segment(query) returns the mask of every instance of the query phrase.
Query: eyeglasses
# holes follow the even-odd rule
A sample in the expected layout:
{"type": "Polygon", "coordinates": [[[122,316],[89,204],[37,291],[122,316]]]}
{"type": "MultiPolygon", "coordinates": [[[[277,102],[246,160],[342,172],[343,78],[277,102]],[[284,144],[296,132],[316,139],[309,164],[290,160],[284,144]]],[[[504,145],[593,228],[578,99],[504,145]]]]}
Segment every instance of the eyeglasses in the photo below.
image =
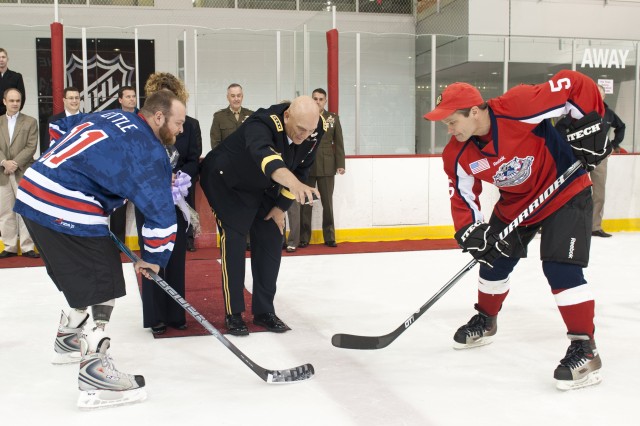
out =
{"type": "Polygon", "coordinates": [[[67,100],[80,100],[80,97],[78,96],[74,97],[70,97],[64,98],[67,100]]]}

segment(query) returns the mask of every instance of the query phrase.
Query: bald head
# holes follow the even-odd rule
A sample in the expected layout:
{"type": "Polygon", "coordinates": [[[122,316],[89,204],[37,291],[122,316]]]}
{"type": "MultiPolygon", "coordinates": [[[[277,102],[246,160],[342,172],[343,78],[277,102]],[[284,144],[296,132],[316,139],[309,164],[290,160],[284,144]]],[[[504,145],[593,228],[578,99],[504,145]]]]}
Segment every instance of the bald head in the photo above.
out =
{"type": "Polygon", "coordinates": [[[285,131],[287,135],[295,144],[299,145],[311,135],[317,129],[319,118],[319,113],[318,108],[314,100],[309,96],[301,96],[296,98],[292,101],[290,106],[284,113],[285,131]]]}

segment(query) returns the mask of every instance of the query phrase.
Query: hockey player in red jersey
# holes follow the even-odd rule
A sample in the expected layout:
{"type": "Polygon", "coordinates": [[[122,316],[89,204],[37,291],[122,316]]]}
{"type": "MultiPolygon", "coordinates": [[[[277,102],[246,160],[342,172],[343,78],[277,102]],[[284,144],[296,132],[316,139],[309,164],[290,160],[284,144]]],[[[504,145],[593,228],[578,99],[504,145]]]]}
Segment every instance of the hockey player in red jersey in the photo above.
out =
{"type": "Polygon", "coordinates": [[[519,260],[527,255],[527,246],[539,229],[543,227],[540,250],[543,270],[567,328],[571,345],[553,374],[558,388],[564,390],[592,385],[600,382],[599,370],[601,362],[594,340],[594,298],[582,272],[589,259],[592,214],[591,183],[585,170],[581,169],[502,241],[497,235],[535,200],[538,196],[578,159],[590,171],[612,151],[600,126],[604,108],[596,83],[582,74],[571,71],[561,71],[546,82],[536,85],[519,85],[503,95],[485,102],[476,88],[466,83],[452,83],[438,97],[436,109],[424,115],[426,119],[444,123],[452,137],[443,152],[444,168],[449,180],[451,199],[451,209],[458,243],[480,263],[477,312],[468,323],[459,328],[454,336],[454,348],[461,349],[490,344],[497,330],[497,317],[510,288],[509,276],[519,260]],[[484,219],[479,202],[483,180],[498,187],[500,196],[487,223],[484,219]],[[555,130],[548,119],[569,114],[576,120],[565,136],[555,130]]]}

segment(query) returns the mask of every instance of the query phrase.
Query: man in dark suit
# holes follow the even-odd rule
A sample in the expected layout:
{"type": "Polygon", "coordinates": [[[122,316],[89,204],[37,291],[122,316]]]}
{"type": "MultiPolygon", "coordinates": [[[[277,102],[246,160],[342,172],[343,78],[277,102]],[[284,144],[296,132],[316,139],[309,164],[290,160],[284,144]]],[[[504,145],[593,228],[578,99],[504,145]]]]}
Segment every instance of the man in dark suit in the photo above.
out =
{"type": "MultiPolygon", "coordinates": [[[[317,185],[320,194],[322,205],[322,224],[324,244],[330,247],[337,247],[335,232],[333,208],[333,194],[336,174],[341,175],[345,173],[345,154],[342,130],[338,115],[325,110],[327,96],[324,89],[319,88],[313,91],[312,96],[318,107],[323,118],[326,122],[328,129],[321,140],[316,159],[310,171],[309,178],[306,183],[313,187],[317,185]]],[[[300,247],[305,247],[310,241],[312,229],[311,227],[312,205],[302,205],[301,209],[300,238],[300,247]]]]}
{"type": "MultiPolygon", "coordinates": [[[[119,240],[125,242],[126,240],[126,222],[128,206],[126,202],[124,205],[116,209],[110,216],[109,228],[119,240]]],[[[122,86],[118,91],[118,101],[123,111],[134,113],[138,114],[137,101],[137,94],[135,88],[131,86],[122,86]]]]}
{"type": "Polygon", "coordinates": [[[227,328],[230,334],[247,335],[248,330],[242,316],[244,310],[245,244],[246,235],[250,233],[252,243],[251,266],[253,281],[252,310],[254,323],[274,332],[284,332],[288,328],[275,313],[274,300],[281,257],[285,213],[294,201],[312,200],[317,190],[304,184],[324,130],[323,121],[311,96],[301,96],[290,103],[283,103],[256,111],[233,133],[206,156],[201,166],[201,186],[216,216],[220,236],[223,292],[227,328]]]}
{"type": "MultiPolygon", "coordinates": [[[[69,86],[64,89],[63,96],[64,111],[61,112],[50,117],[48,121],[50,132],[53,124],[54,131],[55,129],[55,122],[68,116],[79,114],[80,110],[80,102],[81,98],[79,89],[73,86],[69,86]]],[[[40,154],[42,154],[49,149],[51,141],[51,137],[47,138],[43,138],[40,142],[40,154]]]]}
{"type": "MultiPolygon", "coordinates": [[[[17,88],[21,94],[21,99],[20,112],[24,105],[26,97],[25,88],[22,75],[19,73],[8,69],[8,53],[4,48],[0,48],[0,95],[1,97],[8,88],[17,88]]],[[[6,114],[6,106],[2,103],[0,106],[0,115],[6,114]]]]}
{"type": "Polygon", "coordinates": [[[232,83],[227,90],[227,99],[229,102],[229,106],[214,113],[212,125],[210,131],[211,148],[214,149],[223,140],[236,130],[254,111],[242,107],[243,97],[243,89],[238,83],[232,83]]]}
{"type": "Polygon", "coordinates": [[[4,248],[0,255],[0,259],[17,255],[19,245],[23,256],[38,259],[39,255],[34,251],[34,243],[21,217],[13,211],[19,183],[25,171],[34,161],[33,157],[37,147],[38,138],[37,123],[36,119],[20,112],[21,94],[17,88],[11,88],[4,91],[3,103],[6,107],[6,114],[0,117],[0,231],[4,248]]]}

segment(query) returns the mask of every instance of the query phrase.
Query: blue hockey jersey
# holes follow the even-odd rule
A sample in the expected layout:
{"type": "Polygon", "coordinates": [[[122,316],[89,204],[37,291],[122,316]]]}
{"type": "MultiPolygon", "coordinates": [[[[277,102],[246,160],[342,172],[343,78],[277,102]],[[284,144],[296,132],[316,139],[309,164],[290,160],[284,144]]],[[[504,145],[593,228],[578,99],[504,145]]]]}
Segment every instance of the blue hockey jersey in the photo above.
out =
{"type": "Polygon", "coordinates": [[[19,185],[14,211],[29,219],[58,232],[77,236],[90,237],[109,236],[108,216],[127,199],[132,201],[145,217],[142,232],[145,253],[144,260],[164,267],[169,259],[174,243],[177,229],[175,209],[171,193],[171,169],[166,151],[142,116],[120,110],[114,110],[68,117],[56,122],[56,127],[61,137],[25,173],[19,185]]]}

